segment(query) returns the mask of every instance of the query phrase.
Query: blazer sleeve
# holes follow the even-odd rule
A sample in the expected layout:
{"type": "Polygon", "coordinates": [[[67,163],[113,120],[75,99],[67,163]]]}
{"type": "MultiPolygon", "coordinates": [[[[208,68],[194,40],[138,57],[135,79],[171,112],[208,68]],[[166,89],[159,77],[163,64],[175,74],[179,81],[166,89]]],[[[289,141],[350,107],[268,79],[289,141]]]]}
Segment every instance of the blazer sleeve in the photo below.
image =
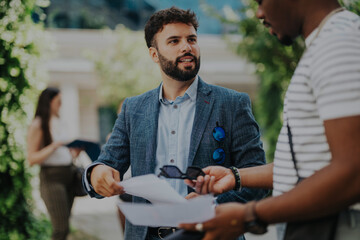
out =
{"type": "Polygon", "coordinates": [[[85,169],[85,173],[83,179],[83,184],[88,194],[92,197],[101,198],[102,196],[97,194],[92,187],[87,178],[87,172],[92,170],[90,169],[99,164],[104,164],[113,168],[119,171],[121,180],[122,180],[124,174],[130,165],[130,152],[129,137],[128,133],[130,128],[128,119],[130,113],[127,112],[127,99],[123,102],[123,107],[121,113],[119,114],[112,131],[111,136],[107,142],[103,147],[99,156],[97,160],[85,169]]]}
{"type": "MultiPolygon", "coordinates": [[[[232,165],[238,168],[244,168],[266,164],[265,154],[260,136],[260,129],[252,113],[250,97],[246,94],[241,92],[240,97],[234,103],[235,108],[233,112],[231,128],[231,146],[230,148],[231,158],[232,165]]],[[[264,197],[268,194],[268,190],[260,189],[252,189],[243,187],[240,191],[232,191],[219,195],[217,199],[217,203],[234,202],[240,202],[244,203],[253,200],[258,200],[264,197]]]]}

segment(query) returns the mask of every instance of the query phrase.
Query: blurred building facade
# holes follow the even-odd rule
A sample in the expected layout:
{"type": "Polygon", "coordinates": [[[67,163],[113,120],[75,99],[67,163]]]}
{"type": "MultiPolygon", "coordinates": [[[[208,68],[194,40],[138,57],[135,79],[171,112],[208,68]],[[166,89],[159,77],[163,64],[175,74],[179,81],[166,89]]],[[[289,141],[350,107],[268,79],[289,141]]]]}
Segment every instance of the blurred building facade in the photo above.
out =
{"type": "Polygon", "coordinates": [[[51,0],[51,5],[44,9],[47,16],[45,23],[47,27],[54,28],[68,28],[97,29],[107,27],[114,29],[118,24],[122,24],[133,30],[142,30],[149,17],[156,11],[173,6],[179,7],[183,9],[190,9],[196,13],[200,24],[199,34],[219,34],[231,31],[231,26],[224,25],[217,19],[209,14],[213,8],[219,15],[225,15],[231,9],[237,9],[241,8],[242,4],[240,0],[149,0],[58,0],[51,0]]]}
{"type": "MultiPolygon", "coordinates": [[[[62,98],[63,104],[61,116],[65,119],[71,129],[72,137],[79,137],[86,139],[100,142],[104,142],[105,137],[112,127],[114,119],[104,114],[104,110],[101,99],[97,94],[98,84],[98,79],[94,67],[94,63],[87,59],[84,53],[90,51],[100,54],[105,48],[114,44],[115,40],[109,35],[100,30],[60,29],[48,30],[55,40],[57,47],[57,55],[47,63],[50,79],[49,85],[59,87],[62,92],[62,98]]],[[[254,67],[238,56],[229,49],[225,41],[218,35],[200,35],[198,39],[201,51],[201,66],[199,74],[206,82],[230,88],[238,91],[246,92],[254,99],[256,90],[256,78],[254,74],[254,67]]],[[[148,53],[144,51],[144,57],[148,57],[148,53]]]]}
{"type": "MultiPolygon", "coordinates": [[[[254,68],[230,50],[220,34],[226,32],[231,32],[231,26],[226,26],[215,18],[208,15],[204,6],[211,7],[225,14],[226,10],[241,8],[241,1],[235,0],[152,0],[52,0],[50,6],[44,10],[47,16],[46,21],[47,30],[54,37],[57,47],[57,56],[47,63],[50,76],[50,85],[57,86],[61,89],[63,98],[62,116],[71,128],[72,137],[96,141],[103,143],[107,134],[111,131],[116,114],[103,105],[101,99],[97,96],[98,81],[93,62],[87,59],[84,53],[90,51],[100,54],[104,50],[116,42],[115,37],[105,33],[99,28],[115,28],[119,23],[133,30],[142,30],[147,20],[155,11],[175,5],[184,9],[191,9],[196,13],[200,23],[198,31],[201,51],[201,63],[200,76],[209,83],[218,85],[249,93],[253,99],[256,91],[256,78],[253,74],[254,68]]],[[[144,53],[144,57],[148,57],[148,53],[144,53]]]]}

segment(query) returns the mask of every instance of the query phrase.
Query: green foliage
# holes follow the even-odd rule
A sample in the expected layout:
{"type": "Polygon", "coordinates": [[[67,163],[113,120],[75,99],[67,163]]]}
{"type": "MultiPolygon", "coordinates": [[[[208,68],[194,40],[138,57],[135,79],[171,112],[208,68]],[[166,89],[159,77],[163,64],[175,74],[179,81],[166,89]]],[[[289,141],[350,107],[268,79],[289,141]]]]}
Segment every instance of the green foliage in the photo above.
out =
{"type": "MultiPolygon", "coordinates": [[[[33,99],[38,89],[45,85],[43,80],[45,76],[39,64],[42,59],[42,48],[47,45],[48,38],[44,36],[42,26],[33,23],[31,16],[34,7],[38,5],[34,0],[21,1],[17,0],[0,0],[0,183],[1,187],[0,196],[0,239],[20,240],[25,239],[49,239],[49,222],[43,218],[36,218],[32,212],[31,189],[29,183],[30,175],[24,166],[25,159],[24,150],[26,127],[29,120],[25,114],[34,108],[29,100],[33,99]]],[[[46,0],[41,2],[45,4],[46,0]]]]}
{"type": "Polygon", "coordinates": [[[256,2],[243,0],[245,6],[236,12],[229,11],[223,16],[216,12],[217,16],[226,24],[231,24],[237,26],[235,33],[241,36],[240,41],[234,42],[229,41],[229,45],[233,48],[236,53],[244,57],[254,64],[259,80],[258,94],[254,103],[254,114],[261,127],[265,141],[267,161],[272,163],[274,155],[277,140],[282,124],[282,114],[284,94],[293,73],[304,49],[304,43],[302,39],[297,39],[293,45],[288,47],[281,45],[275,37],[270,35],[267,30],[263,25],[255,16],[256,2]]]}
{"type": "Polygon", "coordinates": [[[360,0],[341,0],[339,1],[341,5],[346,7],[349,10],[359,15],[360,15],[360,0]]]}
{"type": "Polygon", "coordinates": [[[277,140],[282,124],[282,120],[283,98],[289,82],[304,49],[304,44],[302,39],[298,39],[292,46],[286,47],[280,44],[276,37],[270,35],[265,27],[259,21],[255,16],[255,5],[252,1],[243,11],[248,17],[240,21],[238,25],[239,31],[243,37],[242,41],[238,45],[236,50],[238,54],[244,56],[250,61],[256,64],[256,73],[259,77],[260,83],[257,100],[255,103],[255,112],[256,118],[263,129],[265,139],[267,146],[266,152],[268,161],[272,161],[274,154],[277,140]]]}
{"type": "Polygon", "coordinates": [[[110,34],[115,40],[114,44],[108,47],[102,54],[98,55],[91,54],[90,58],[92,58],[95,63],[97,73],[100,79],[99,86],[100,87],[99,91],[101,98],[104,100],[103,105],[110,105],[117,109],[118,105],[124,98],[140,94],[159,85],[161,78],[156,64],[151,61],[145,42],[143,32],[134,32],[120,25],[116,29],[115,31],[108,31],[107,34],[110,34]]]}
{"type": "MultiPolygon", "coordinates": [[[[243,0],[244,7],[236,12],[230,12],[229,16],[222,17],[217,11],[206,9],[223,21],[224,23],[236,25],[237,29],[236,33],[241,35],[241,40],[234,45],[234,51],[256,65],[256,73],[260,79],[258,96],[255,104],[255,115],[257,120],[262,128],[266,146],[266,152],[268,163],[273,160],[277,140],[282,124],[282,118],[283,100],[288,84],[305,47],[303,39],[297,38],[293,45],[287,47],[280,44],[276,37],[270,35],[264,26],[255,16],[255,12],[257,8],[257,2],[249,0],[243,0]]],[[[360,14],[360,0],[345,0],[340,2],[350,10],[360,14]]]]}

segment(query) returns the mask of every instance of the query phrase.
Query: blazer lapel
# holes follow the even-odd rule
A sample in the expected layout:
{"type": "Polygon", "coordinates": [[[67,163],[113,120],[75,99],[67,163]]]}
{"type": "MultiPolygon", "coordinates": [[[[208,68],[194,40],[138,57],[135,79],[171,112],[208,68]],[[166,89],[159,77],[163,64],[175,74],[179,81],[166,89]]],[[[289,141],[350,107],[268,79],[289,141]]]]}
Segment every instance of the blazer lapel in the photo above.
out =
{"type": "Polygon", "coordinates": [[[213,104],[215,99],[211,95],[211,90],[209,85],[202,81],[199,76],[198,90],[197,92],[195,116],[192,130],[188,162],[188,166],[191,166],[192,164],[198,148],[206,126],[212,111],[213,104]]]}
{"type": "Polygon", "coordinates": [[[159,107],[159,94],[160,86],[147,100],[148,104],[145,104],[145,111],[144,120],[148,122],[146,125],[147,126],[144,130],[144,138],[147,139],[146,144],[146,155],[145,164],[143,165],[144,173],[146,174],[150,173],[154,173],[156,164],[156,158],[157,136],[158,125],[159,107]]]}

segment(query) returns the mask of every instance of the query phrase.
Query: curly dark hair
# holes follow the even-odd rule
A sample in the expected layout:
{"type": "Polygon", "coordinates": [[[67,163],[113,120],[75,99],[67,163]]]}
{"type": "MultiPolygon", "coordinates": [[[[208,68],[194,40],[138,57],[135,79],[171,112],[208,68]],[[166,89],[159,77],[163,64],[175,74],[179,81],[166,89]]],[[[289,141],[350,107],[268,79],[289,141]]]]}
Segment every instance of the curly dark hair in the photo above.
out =
{"type": "Polygon", "coordinates": [[[192,25],[195,28],[196,32],[199,25],[195,13],[189,9],[187,10],[180,9],[174,6],[167,9],[161,10],[153,14],[147,22],[145,28],[145,38],[148,48],[157,46],[154,40],[154,36],[163,29],[164,26],[171,23],[184,23],[188,25],[192,25]]]}

